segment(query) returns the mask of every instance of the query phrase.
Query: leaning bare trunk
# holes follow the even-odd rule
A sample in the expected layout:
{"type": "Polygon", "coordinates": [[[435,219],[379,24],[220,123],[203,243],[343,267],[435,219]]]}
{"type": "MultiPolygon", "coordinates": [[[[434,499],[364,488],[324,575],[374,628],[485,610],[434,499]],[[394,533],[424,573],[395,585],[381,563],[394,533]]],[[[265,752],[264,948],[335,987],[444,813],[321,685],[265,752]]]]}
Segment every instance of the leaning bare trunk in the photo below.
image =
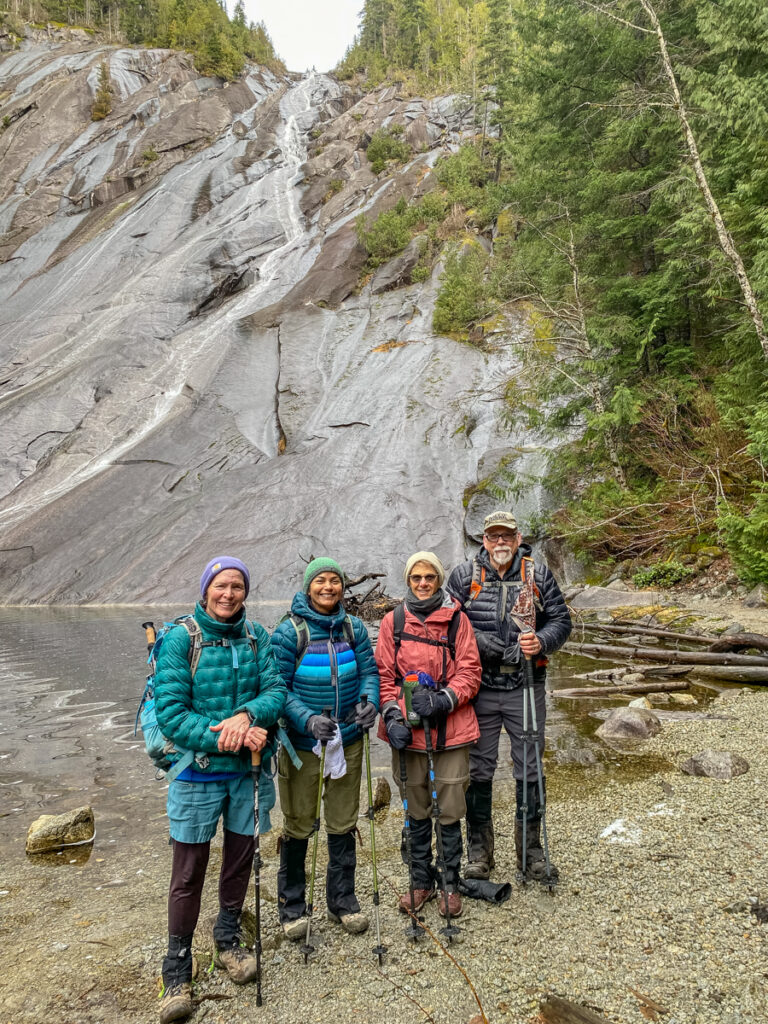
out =
{"type": "Polygon", "coordinates": [[[657,37],[664,70],[672,91],[677,115],[684,132],[697,183],[708,210],[714,222],[721,248],[731,263],[764,354],[768,359],[768,338],[760,310],[741,257],[726,226],[716,201],[710,189],[700,157],[697,144],[691,128],[669,55],[665,39],[658,18],[650,0],[638,0],[651,21],[657,37]]]}

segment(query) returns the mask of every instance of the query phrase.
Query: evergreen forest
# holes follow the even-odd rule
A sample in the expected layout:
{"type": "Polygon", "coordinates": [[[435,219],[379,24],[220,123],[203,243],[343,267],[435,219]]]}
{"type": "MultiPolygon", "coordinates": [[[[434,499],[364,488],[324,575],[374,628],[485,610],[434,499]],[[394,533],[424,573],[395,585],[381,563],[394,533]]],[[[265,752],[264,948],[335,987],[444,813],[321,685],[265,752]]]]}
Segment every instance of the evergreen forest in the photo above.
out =
{"type": "MultiPolygon", "coordinates": [[[[768,397],[766,390],[768,287],[768,6],[759,0],[366,0],[357,37],[336,72],[372,87],[388,79],[418,92],[464,91],[473,95],[478,111],[477,137],[437,164],[438,192],[357,226],[372,266],[419,235],[423,240],[422,276],[440,251],[444,270],[433,326],[471,343],[490,344],[508,312],[523,312],[533,329],[524,353],[526,372],[506,385],[510,417],[525,417],[552,437],[546,482],[559,510],[541,524],[598,566],[657,567],[646,582],[673,582],[686,574],[701,550],[726,549],[745,583],[768,583],[768,397]]],[[[510,474],[485,483],[510,496],[533,483],[510,474]]]]}
{"type": "Polygon", "coordinates": [[[96,32],[111,42],[123,42],[190,51],[197,67],[202,73],[233,80],[241,74],[248,60],[277,70],[285,68],[276,55],[264,23],[248,23],[242,0],[237,0],[230,19],[225,4],[214,0],[41,0],[10,0],[6,18],[11,27],[18,22],[18,34],[22,35],[21,18],[33,23],[51,22],[96,32]]]}

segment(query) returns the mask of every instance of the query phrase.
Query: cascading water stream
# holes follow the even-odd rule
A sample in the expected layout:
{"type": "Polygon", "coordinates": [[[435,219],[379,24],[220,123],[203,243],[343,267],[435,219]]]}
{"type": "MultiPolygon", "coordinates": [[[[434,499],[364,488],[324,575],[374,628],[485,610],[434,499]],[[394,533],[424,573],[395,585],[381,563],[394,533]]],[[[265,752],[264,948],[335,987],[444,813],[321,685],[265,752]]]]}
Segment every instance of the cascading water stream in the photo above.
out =
{"type": "MultiPolygon", "coordinates": [[[[296,185],[300,179],[300,168],[306,157],[304,134],[313,121],[313,102],[338,87],[328,79],[312,74],[298,83],[284,95],[280,103],[282,123],[277,133],[277,145],[282,157],[270,172],[256,181],[250,188],[250,205],[267,200],[281,226],[284,241],[269,253],[258,268],[258,279],[241,297],[226,304],[224,308],[175,334],[166,359],[150,373],[162,391],[141,422],[132,421],[132,426],[107,448],[69,468],[65,476],[51,483],[41,478],[31,481],[20,501],[7,504],[0,512],[0,525],[10,526],[99,474],[125,456],[173,414],[181,397],[189,374],[208,350],[214,351],[224,335],[239,319],[278,299],[300,278],[304,262],[312,257],[312,243],[303,228],[296,185]],[[300,128],[302,118],[307,125],[300,128]]],[[[81,260],[67,279],[68,287],[86,274],[89,267],[112,240],[112,232],[81,260]]],[[[53,374],[60,376],[68,363],[82,359],[83,346],[76,346],[57,364],[53,374]]],[[[122,231],[143,213],[141,207],[128,212],[123,222],[122,231]]],[[[197,156],[179,174],[198,174],[201,157],[197,156]]],[[[101,340],[96,331],[90,330],[85,349],[101,340]]],[[[193,233],[186,248],[193,249],[201,238],[193,233]]],[[[230,161],[232,153],[225,149],[218,159],[230,161]]],[[[184,257],[184,249],[173,254],[176,264],[184,257]]],[[[155,266],[148,272],[157,273],[159,269],[155,266]]],[[[12,400],[13,392],[3,400],[12,400]]]]}

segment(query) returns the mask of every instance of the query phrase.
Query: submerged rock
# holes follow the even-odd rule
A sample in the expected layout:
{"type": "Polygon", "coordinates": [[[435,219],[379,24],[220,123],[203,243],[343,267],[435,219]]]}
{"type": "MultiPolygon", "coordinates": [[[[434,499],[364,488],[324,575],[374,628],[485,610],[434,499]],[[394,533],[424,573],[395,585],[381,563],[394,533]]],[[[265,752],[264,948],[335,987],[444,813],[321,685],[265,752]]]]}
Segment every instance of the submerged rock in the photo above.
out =
{"type": "Polygon", "coordinates": [[[651,711],[643,708],[631,707],[625,707],[614,710],[600,727],[596,730],[596,735],[603,740],[625,740],[640,741],[656,735],[661,731],[661,724],[659,718],[651,711]]]}
{"type": "Polygon", "coordinates": [[[65,847],[83,844],[93,841],[95,830],[93,809],[89,806],[85,806],[57,815],[43,815],[34,821],[29,828],[26,841],[26,853],[41,853],[58,850],[65,847]]]}
{"type": "Polygon", "coordinates": [[[710,749],[706,749],[690,758],[681,765],[681,770],[687,774],[725,780],[733,778],[748,772],[751,764],[745,759],[728,751],[717,751],[710,749]]]}

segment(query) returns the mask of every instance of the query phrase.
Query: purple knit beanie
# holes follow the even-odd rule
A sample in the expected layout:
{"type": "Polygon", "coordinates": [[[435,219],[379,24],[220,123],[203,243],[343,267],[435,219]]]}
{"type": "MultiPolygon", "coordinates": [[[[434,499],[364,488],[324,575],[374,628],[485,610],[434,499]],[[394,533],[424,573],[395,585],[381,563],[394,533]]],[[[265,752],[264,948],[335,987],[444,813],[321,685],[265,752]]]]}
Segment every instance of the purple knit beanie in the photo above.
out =
{"type": "Polygon", "coordinates": [[[200,582],[200,592],[202,601],[204,602],[207,590],[214,577],[224,570],[229,569],[236,569],[242,574],[245,585],[245,594],[247,598],[250,588],[250,577],[248,569],[242,561],[234,557],[226,556],[221,556],[213,559],[207,564],[202,574],[200,582]]]}

